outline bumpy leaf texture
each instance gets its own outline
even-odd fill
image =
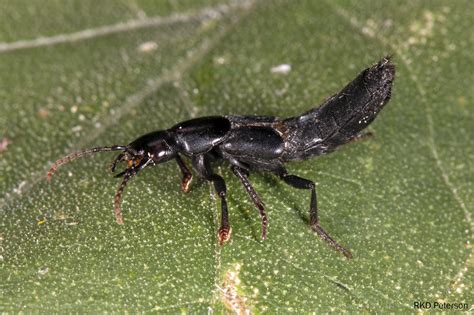
[[[136,1],[4,2],[0,15],[0,307],[2,311],[114,312],[119,311],[276,313],[413,311],[415,301],[473,303],[473,262],[474,145],[473,36],[474,4],[470,1],[375,2],[371,1],[209,1]],[[196,178],[188,195],[179,191],[180,174],[174,162],[144,171],[127,186],[123,206],[125,226],[114,223],[112,197],[119,182],[107,170],[115,154],[107,153],[80,159],[60,169],[49,184],[43,177],[52,161],[77,149],[100,145],[125,144],[146,132],[169,127],[176,122],[198,116],[228,114],[260,114],[284,117],[298,114],[317,105],[356,76],[358,72],[390,53],[398,69],[392,99],[370,128],[375,137],[345,147],[330,155],[287,165],[290,172],[317,181],[321,224],[355,254],[351,261],[329,248],[308,227],[309,192],[292,189],[268,174],[254,174],[250,178],[266,205],[270,221],[267,241],[260,241],[260,216],[225,163],[215,168],[227,181],[233,238],[223,248],[217,244],[219,205],[209,184]]]

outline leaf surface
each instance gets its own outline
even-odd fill
[[[0,26],[0,194],[0,310],[5,311],[76,311],[237,312],[274,313],[414,311],[414,301],[472,303],[473,263],[472,253],[474,188],[473,67],[473,3],[430,1],[420,3],[355,1],[296,1],[228,2],[204,1],[180,2],[103,2],[93,11],[89,2],[50,2],[44,6],[29,2],[9,2]],[[99,145],[126,144],[146,132],[165,128],[192,117],[231,114],[257,114],[284,117],[297,115],[315,106],[342,87],[366,67],[391,53],[398,70],[391,101],[370,127],[376,137],[346,146],[327,156],[288,165],[290,172],[316,181],[321,222],[331,235],[353,251],[354,259],[348,260],[328,247],[308,227],[309,192],[292,189],[269,174],[253,174],[250,179],[266,205],[270,223],[266,242],[260,240],[260,217],[226,163],[216,165],[214,169],[226,179],[233,232],[231,241],[221,248],[216,239],[220,210],[212,186],[195,177],[188,195],[179,190],[180,175],[177,166],[170,162],[142,173],[127,186],[123,204],[125,226],[114,223],[112,198],[119,182],[109,175],[107,167],[115,155],[108,153],[81,159],[60,168],[49,184],[43,177],[52,161],[74,150]],[[270,71],[283,63],[292,66],[287,74]]]

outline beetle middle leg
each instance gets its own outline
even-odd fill
[[[312,180],[305,179],[295,175],[291,175],[287,173],[286,169],[283,168],[277,171],[278,176],[286,183],[295,188],[300,189],[307,189],[311,190],[310,213],[310,225],[313,231],[317,233],[320,237],[330,245],[343,254],[348,258],[352,258],[351,252],[340,245],[326,232],[320,224],[318,217],[317,199],[316,194],[315,184]]]
[[[193,166],[199,174],[207,180],[213,182],[215,190],[221,200],[221,222],[220,227],[218,231],[219,242],[221,245],[225,242],[229,240],[231,235],[231,228],[229,223],[227,202],[226,199],[226,187],[225,182],[223,178],[217,174],[213,173],[208,160],[204,155],[200,155],[192,157],[192,162]]]
[[[193,177],[192,173],[178,154],[175,158],[175,159],[182,173],[183,178],[182,176],[181,187],[182,191],[186,193],[189,191],[189,187],[191,183]]]
[[[236,166],[232,166],[231,168],[234,174],[239,178],[243,185],[247,193],[254,204],[258,208],[262,221],[262,235],[261,233],[262,240],[266,240],[266,232],[268,221],[265,211],[263,203],[248,179],[248,175],[245,170],[241,168]]]

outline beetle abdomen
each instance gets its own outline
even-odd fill
[[[366,69],[362,72],[342,90],[328,99],[319,107],[311,110],[298,117],[288,118],[284,122],[288,130],[293,130],[287,136],[288,145],[284,156],[284,160],[300,160],[330,152],[340,145],[344,144],[353,139],[374,120],[377,115],[391,97],[391,89],[395,74],[395,69],[389,57],[385,57],[375,65]]]

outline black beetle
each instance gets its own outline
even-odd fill
[[[338,93],[330,97],[320,106],[298,116],[284,119],[268,116],[213,116],[194,119],[182,122],[166,130],[152,132],[140,137],[129,144],[93,148],[75,152],[56,161],[49,170],[47,176],[49,180],[58,167],[81,156],[106,151],[122,151],[113,162],[112,171],[115,171],[117,163],[123,161],[127,162],[127,168],[115,176],[124,178],[114,198],[116,220],[118,224],[123,224],[120,206],[122,194],[127,182],[141,170],[148,166],[159,164],[174,159],[177,163],[183,175],[181,185],[182,191],[187,192],[192,178],[192,173],[183,161],[181,154],[191,159],[193,168],[200,176],[213,183],[221,202],[221,224],[218,232],[219,242],[222,244],[230,238],[231,228],[229,224],[226,197],[226,187],[224,179],[212,170],[211,163],[219,159],[227,160],[230,164],[232,172],[239,178],[250,198],[258,209],[262,220],[262,239],[266,238],[267,219],[262,201],[251,185],[248,178],[250,171],[266,171],[274,173],[286,183],[296,188],[311,190],[310,212],[310,227],[324,240],[347,257],[352,257],[351,252],[340,245],[322,228],[319,222],[315,186],[313,181],[289,174],[284,166],[285,162],[303,160],[331,152],[341,145],[359,139],[365,135],[360,133],[372,122],[391,96],[391,89],[395,74],[395,68],[389,57],[385,57],[376,64],[366,69]]]

